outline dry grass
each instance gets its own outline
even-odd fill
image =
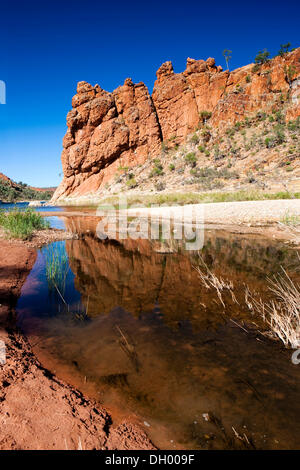
[[[239,190],[235,191],[199,192],[168,192],[152,194],[142,193],[138,193],[126,194],[128,205],[133,206],[136,204],[142,204],[149,208],[153,204],[164,205],[185,205],[203,203],[231,202],[238,201],[272,200],[292,199],[293,198],[300,199],[300,193],[296,193],[292,195],[289,192],[285,191],[273,193],[260,190]],[[117,206],[119,202],[119,195],[112,195],[96,201],[94,205],[105,205],[109,204]],[[61,205],[64,205],[63,201],[59,201]],[[68,205],[67,200],[65,205]],[[74,201],[73,205],[76,205]]]
[[[300,348],[300,286],[292,281],[286,271],[282,267],[282,274],[278,274],[274,279],[267,278],[269,291],[275,295],[275,299],[268,302],[263,302],[261,298],[258,299],[250,293],[249,289],[246,289],[245,300],[250,310],[259,314],[267,324],[271,330],[283,343],[287,347],[294,349]]]
[[[137,372],[139,371],[139,363],[137,355],[136,350],[132,342],[129,341],[125,334],[117,324],[116,328],[120,336],[119,343],[122,349],[128,357]]]
[[[223,307],[225,308],[225,304],[223,298],[222,293],[227,292],[231,295],[233,302],[238,304],[238,302],[233,291],[234,287],[232,281],[226,281],[220,277],[219,278],[211,271],[202,259],[201,266],[195,267],[195,268],[198,273],[200,279],[204,285],[208,289],[215,289],[217,293],[219,299]],[[207,272],[203,272],[204,269]]]
[[[293,281],[283,267],[282,272],[272,279],[267,277],[268,290],[275,298],[267,302],[255,295],[246,286],[245,295],[245,304],[252,313],[258,313],[271,330],[271,333],[281,340],[285,347],[295,349],[300,348],[300,286]],[[226,307],[225,302],[223,297],[225,293],[230,294],[233,302],[239,304],[234,293],[234,286],[232,281],[226,281],[221,277],[217,277],[208,267],[202,259],[200,265],[195,268],[202,283],[207,289],[215,289],[220,302],[225,309]]]
[[[287,212],[280,222],[281,224],[286,226],[291,227],[300,231],[300,217],[297,215],[291,214],[288,212]]]
[[[300,219],[299,215],[291,214],[287,211],[285,215],[281,220],[279,224],[283,229],[289,233],[290,233],[294,240],[292,241],[296,244],[300,244],[300,237],[299,239],[300,233]]]

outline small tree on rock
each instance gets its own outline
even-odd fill
[[[287,42],[289,43],[283,44],[280,45],[280,49],[278,53],[278,55],[283,56],[287,53],[288,53],[291,46],[291,43]]]
[[[204,110],[199,113],[200,120],[205,124],[206,124],[207,120],[211,118],[212,114],[213,113],[205,110]]]
[[[223,51],[223,56],[224,56],[227,68],[228,71],[229,69],[229,61],[231,60],[232,56],[231,57],[232,52],[231,50],[225,49]]]
[[[267,50],[267,49],[262,50],[264,51],[259,51],[255,58],[255,63],[261,65],[265,63],[269,60],[270,54]]]

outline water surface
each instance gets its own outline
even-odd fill
[[[12,210],[16,208],[19,209],[24,210],[28,208],[29,206],[29,202],[6,203],[1,203],[0,201],[0,210]],[[54,206],[49,206],[43,205],[39,207],[32,207],[30,208],[38,212],[60,212],[64,209],[62,207]]]
[[[49,292],[45,271],[45,251],[40,252],[36,263],[24,286],[18,305],[18,322],[28,336],[41,361],[60,376],[103,404],[112,411],[115,422],[128,415],[140,422],[156,445],[165,448],[292,448],[299,447],[299,401],[300,381],[299,368],[291,363],[290,354],[279,342],[273,341],[260,334],[266,328],[261,319],[251,315],[244,301],[245,285],[267,299],[269,295],[265,277],[278,273],[283,266],[295,280],[299,280],[299,259],[296,251],[282,244],[260,238],[211,231],[206,233],[204,249],[199,252],[187,252],[182,245],[172,245],[171,253],[164,249],[165,243],[142,240],[114,240],[100,241],[95,235],[95,219],[91,217],[61,217],[67,228],[81,235],[82,239],[60,242],[68,257],[69,268],[62,300],[56,292]],[[238,304],[225,294],[223,307],[214,291],[206,289],[200,281],[195,269],[202,259],[215,274],[233,282]]]

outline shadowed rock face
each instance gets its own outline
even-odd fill
[[[166,62],[158,69],[152,97],[143,82],[135,84],[128,77],[124,84],[111,93],[104,91],[97,85],[93,86],[86,82],[79,82],[76,95],[72,98],[72,109],[67,116],[68,129],[63,141],[62,161],[64,178],[53,199],[97,193],[115,176],[118,167],[133,166],[144,163],[147,158],[153,158],[159,154],[162,142],[167,140],[169,146],[183,143],[188,135],[198,127],[202,111],[211,112],[210,125],[224,129],[233,123],[259,111],[268,112],[279,110],[285,110],[287,120],[294,119],[300,115],[300,48],[282,57],[278,56],[254,71],[253,64],[248,65],[231,72],[222,70],[221,66],[216,66],[213,58],[202,60],[187,59],[186,70],[182,73],[175,74],[171,62]]]

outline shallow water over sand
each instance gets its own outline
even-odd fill
[[[290,351],[285,349],[282,345],[260,334],[265,328],[261,319],[251,314],[244,301],[245,285],[265,298],[269,296],[265,277],[278,273],[283,266],[295,280],[300,280],[299,261],[296,251],[281,244],[259,238],[211,231],[206,233],[204,249],[199,252],[186,252],[183,247],[174,244],[167,250],[164,243],[141,240],[117,240],[101,241],[94,236],[95,222],[93,218],[76,217],[63,219],[66,227],[82,235],[80,240],[69,240],[63,243],[69,262],[64,299],[69,306],[67,311],[58,293],[49,293],[45,272],[45,253],[41,252],[34,267],[23,288],[17,309],[19,325],[23,328],[41,361],[60,377],[68,381],[112,410],[116,421],[129,414],[141,422],[155,444],[163,448],[299,448],[299,417],[300,367],[292,364]],[[195,268],[203,260],[216,275],[233,282],[237,303],[228,294],[224,294],[225,309],[215,291],[206,289],[200,281]]]

